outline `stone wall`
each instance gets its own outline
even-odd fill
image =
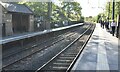
[[[12,19],[12,14],[5,14],[3,17],[3,18],[5,22],[5,26],[6,36],[11,35],[13,34],[13,30]]]
[[[35,16],[31,15],[29,17],[29,30],[27,31],[32,32],[34,31],[34,17]]]
[[[46,21],[46,28],[47,30],[51,29],[51,26],[49,21]]]
[[[44,30],[48,30],[51,29],[51,26],[49,21],[45,20],[44,21],[43,26]]]

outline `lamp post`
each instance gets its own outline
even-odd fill
[[[68,26],[70,22],[70,20],[69,22],[70,14],[70,3],[68,1],[68,9],[67,7],[68,15]]]
[[[112,5],[112,20],[114,20],[115,8],[115,0],[113,0]]]
[[[48,30],[49,29],[51,28],[50,22],[51,24],[51,20],[52,10],[52,2],[48,2],[48,22],[46,26]]]
[[[108,14],[108,21],[109,23],[110,15],[110,3],[109,1],[109,5]]]

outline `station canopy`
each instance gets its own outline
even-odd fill
[[[19,4],[11,2],[9,4],[8,2],[6,3],[0,2],[0,4],[4,7],[7,12],[12,13],[22,13],[29,14],[33,14],[33,11],[27,6],[23,4]]]

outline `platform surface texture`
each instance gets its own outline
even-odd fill
[[[109,72],[112,72],[109,70],[118,70],[118,38],[117,38],[114,36],[104,29],[101,28],[99,22],[98,24],[97,22],[96,27],[90,39],[87,44],[82,53],[79,57],[77,61],[73,67],[72,69],[73,71],[88,70],[97,70],[97,71],[101,70],[105,70]]]

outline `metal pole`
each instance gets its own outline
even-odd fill
[[[0,3],[0,38],[2,41],[2,12],[3,14],[2,9],[2,5]],[[3,63],[2,58],[3,54],[2,56],[3,53],[2,50],[3,46],[4,45],[0,44],[0,71],[2,72],[2,63]]]
[[[115,0],[113,0],[112,9],[112,20],[114,20],[115,8]]]
[[[48,20],[47,29],[48,29],[52,28],[50,27],[51,25],[50,26],[52,12],[52,2],[48,2]]]
[[[109,5],[108,14],[108,21],[109,23],[110,15],[110,3],[109,1]]]
[[[67,8],[68,12],[68,26],[70,22],[69,23],[70,13],[70,6],[69,8],[70,3],[68,1],[68,10]]]

